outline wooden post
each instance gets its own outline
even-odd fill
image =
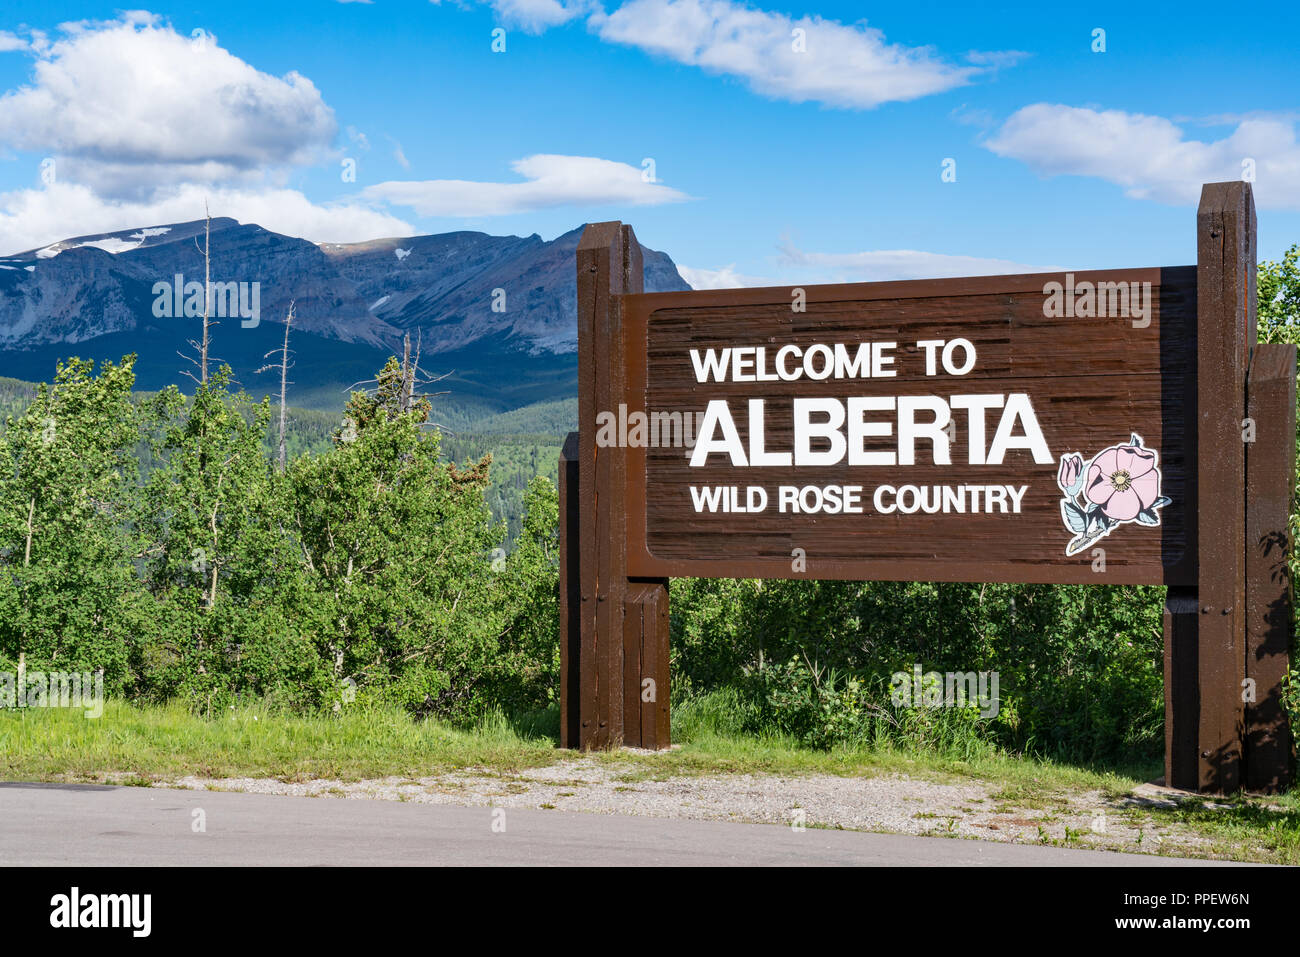
[[[1166,780],[1170,785],[1204,792],[1229,793],[1242,785],[1243,682],[1245,671],[1246,462],[1243,435],[1246,371],[1255,337],[1256,218],[1250,184],[1240,182],[1205,184],[1198,211],[1197,334],[1197,373],[1195,461],[1195,541],[1197,564],[1196,611],[1193,626],[1184,607],[1166,609],[1166,672],[1172,681],[1166,688],[1167,749]],[[1194,748],[1180,745],[1179,731],[1194,736]],[[1187,594],[1171,594],[1171,600],[1186,603]],[[1195,695],[1184,684],[1194,674]],[[1194,699],[1195,717],[1189,712]]]
[[[559,635],[561,659],[560,682],[560,707],[561,713],[560,748],[580,748],[581,736],[577,698],[580,686],[581,638],[581,600],[578,543],[580,533],[578,520],[579,476],[579,433],[571,432],[566,438],[560,454],[558,495],[559,539]]]
[[[625,609],[625,674],[628,678],[625,706],[625,743],[649,749],[664,749],[670,747],[669,712],[669,615],[667,581],[639,581],[631,584]]]
[[[1182,588],[1170,586],[1167,590],[1163,619],[1164,632],[1165,726],[1165,781],[1168,786],[1197,791],[1198,755],[1198,663],[1197,648],[1200,611],[1196,588]]]
[[[642,251],[631,228],[617,221],[587,225],[577,248],[579,432],[569,437],[561,465],[563,519],[561,525],[562,745],[572,747],[668,747],[668,613],[666,580],[628,582],[627,569],[626,498],[626,451],[618,443],[597,445],[597,417],[604,412],[618,418],[620,404],[628,404],[621,296],[643,291]]]
[[[1246,504],[1246,678],[1253,682],[1253,698],[1245,700],[1245,787],[1252,791],[1281,791],[1290,783],[1292,734],[1281,702],[1282,682],[1289,667],[1289,653],[1294,619],[1293,596],[1288,564],[1291,546],[1289,528],[1295,473],[1296,397],[1296,346],[1291,344],[1257,345],[1251,362],[1247,401],[1248,426],[1253,426],[1253,440],[1247,443]]]

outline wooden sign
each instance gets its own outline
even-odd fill
[[[1198,215],[1198,263],[1190,266],[936,280],[643,294],[639,246],[630,228],[616,222],[589,225],[578,248],[580,431],[568,437],[561,463],[562,744],[668,746],[668,578],[685,576],[1166,585],[1167,780],[1179,786],[1213,791],[1278,787],[1286,779],[1290,740],[1279,698],[1291,626],[1289,583],[1284,570],[1294,461],[1295,347],[1255,346],[1255,218],[1248,183],[1206,185]]]
[[[1190,584],[1195,573],[1186,544],[1187,446],[1196,339],[1196,269],[1157,269],[628,296],[624,303],[628,409],[645,409],[641,434],[617,422],[627,451],[629,574],[643,576],[807,577],[855,579],[1096,583],[1101,566],[1109,583]]]

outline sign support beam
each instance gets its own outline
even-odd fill
[[[1256,219],[1251,187],[1245,182],[1205,184],[1198,211],[1196,394],[1195,443],[1188,460],[1194,462],[1194,518],[1188,533],[1197,559],[1195,613],[1166,611],[1166,706],[1167,734],[1194,733],[1194,749],[1180,739],[1166,750],[1166,783],[1193,791],[1230,793],[1242,785],[1243,685],[1245,676],[1246,568],[1246,443],[1242,432],[1246,413],[1246,373],[1256,335]],[[1187,595],[1171,591],[1171,600],[1186,603]],[[1196,682],[1194,696],[1183,684],[1190,678]],[[1168,627],[1178,617],[1182,628]],[[1189,717],[1194,702],[1196,718]]]
[[[1289,651],[1294,613],[1293,593],[1288,566],[1292,548],[1288,533],[1294,491],[1295,463],[1297,347],[1293,344],[1257,344],[1250,366],[1247,401],[1249,436],[1246,453],[1246,679],[1244,758],[1246,790],[1277,793],[1291,781],[1292,734],[1281,702],[1282,684],[1289,667]]]
[[[595,424],[602,412],[616,417],[627,397],[621,296],[643,292],[643,252],[630,226],[617,222],[588,224],[577,248],[579,432],[566,443],[561,469],[567,540],[561,545],[562,743],[574,748],[668,747],[668,595],[666,579],[628,580],[627,568],[626,450],[618,443],[600,444]]]

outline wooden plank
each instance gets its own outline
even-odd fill
[[[669,748],[669,650],[668,581],[661,580],[636,582],[628,586],[635,591],[637,629],[630,641],[625,635],[625,717],[624,740],[641,748]],[[643,251],[630,225],[624,225],[622,229],[624,265],[621,294],[616,301],[617,334],[614,355],[617,376],[612,387],[611,411],[628,401],[627,333],[625,313],[627,297],[643,295]],[[627,534],[628,510],[626,497],[629,460],[626,449],[619,449],[616,469],[612,479],[617,495],[611,502],[617,510],[619,522],[616,531],[620,544],[618,573],[627,578]],[[653,680],[655,691],[652,701],[642,702],[642,684],[647,677]]]
[[[1195,587],[1170,587],[1167,592],[1163,616],[1165,709],[1165,781],[1168,786],[1193,791],[1198,787],[1198,763],[1197,743],[1198,721],[1198,691],[1197,648],[1200,611]]]
[[[602,411],[616,410],[625,399],[620,295],[642,290],[641,250],[629,226],[613,222],[588,225],[580,240],[576,255],[579,323],[579,421],[581,564],[583,598],[593,607],[583,615],[583,662],[580,680],[584,704],[590,702],[583,719],[584,747],[608,747],[618,745],[625,736],[623,614],[627,586],[626,559],[625,458],[622,448],[597,448],[594,422]]]
[[[669,649],[668,588],[665,581],[630,582],[625,608],[626,689],[625,706],[625,745],[659,750],[670,746],[668,653]]]
[[[579,516],[579,439],[577,431],[567,435],[560,454],[558,496],[559,538],[559,583],[560,699],[561,720],[560,743],[561,748],[581,748],[581,721],[578,697],[580,684],[582,595],[578,544],[580,539]]]
[[[653,695],[642,701],[642,747],[667,750],[671,745],[670,724],[670,678],[669,659],[670,639],[669,590],[667,580],[646,584],[649,602],[644,620],[646,624],[642,647],[643,675],[653,680]]]
[[[1289,668],[1289,654],[1294,618],[1293,593],[1288,564],[1292,546],[1289,531],[1295,475],[1296,395],[1297,346],[1290,344],[1256,345],[1251,362],[1247,396],[1247,413],[1254,430],[1254,441],[1246,445],[1246,677],[1254,683],[1254,701],[1245,700],[1244,760],[1246,789],[1275,793],[1290,785],[1292,734],[1281,700],[1282,683]]]
[[[642,672],[642,649],[645,626],[644,618],[647,599],[644,586],[633,582],[628,586],[623,609],[623,725],[622,744],[631,747],[644,747],[639,690]]]
[[[595,516],[596,592],[596,639],[597,729],[593,745],[604,748],[620,744],[622,736],[622,654],[621,619],[624,586],[613,567],[616,562],[615,524],[620,520],[611,503],[613,462],[617,450],[596,448],[592,508]],[[607,245],[591,251],[596,257],[596,268],[594,345],[595,373],[593,380],[594,404],[597,414],[611,407],[613,398],[609,376],[613,361],[611,339],[613,335],[610,320],[613,310],[610,273],[621,261],[621,251],[613,246],[622,240],[616,231]],[[579,257],[584,252],[580,244]]]
[[[603,304],[607,309],[607,295],[601,296],[601,271],[608,273],[608,246],[617,232],[616,223],[588,225],[576,254],[579,402],[579,547],[580,585],[582,608],[579,695],[580,727],[579,747],[591,749],[607,738],[607,729],[600,726],[597,659],[598,549],[596,495],[596,453],[594,424],[596,414],[598,369],[596,339],[604,333],[605,323],[599,312]]]
[[[1240,788],[1243,720],[1242,691],[1245,657],[1245,445],[1240,434],[1245,413],[1245,376],[1255,325],[1255,303],[1249,294],[1256,269],[1254,204],[1249,183],[1235,182],[1204,185],[1198,213],[1197,491],[1198,516],[1197,585],[1200,608],[1197,648],[1199,700],[1197,742],[1197,790],[1227,794]]]

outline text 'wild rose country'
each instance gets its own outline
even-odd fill
[[[793,482],[770,489],[762,485],[690,485],[689,494],[694,513],[858,514],[871,510],[879,514],[1019,514],[1037,467],[1056,464],[1029,391],[953,391],[948,394],[879,394],[866,395],[716,398],[707,401],[688,457],[691,468],[795,469],[841,466],[896,469],[923,466],[977,472],[961,483],[921,484],[896,480],[876,486]],[[970,339],[919,339],[911,356],[900,356],[896,341],[779,346],[740,346],[688,350],[696,383],[770,383],[856,379],[880,381],[899,378],[901,361],[915,360],[914,378],[964,377],[976,368],[978,355]],[[1128,522],[1158,526],[1160,510],[1169,500],[1161,495],[1157,453],[1134,432],[1126,443],[1107,447],[1090,458],[1072,449],[1061,457],[1055,478],[1061,493],[1061,520],[1074,537],[1066,546],[1070,555]],[[980,469],[997,469],[999,481],[979,481]],[[1008,470],[1026,481],[1005,481]]]

